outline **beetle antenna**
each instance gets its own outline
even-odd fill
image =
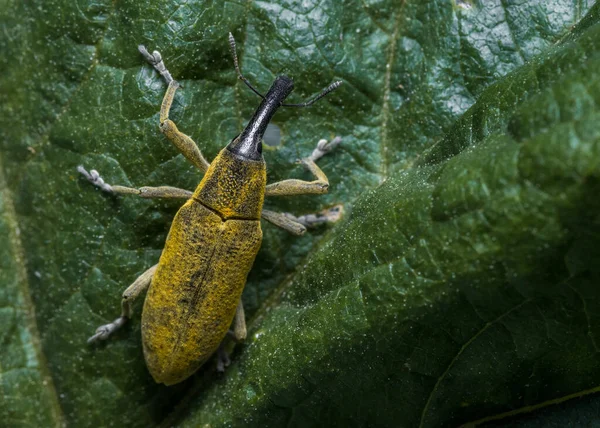
[[[295,104],[282,104],[283,107],[307,107],[313,104],[325,96],[339,87],[342,83],[342,81],[336,81],[323,90],[322,92],[315,97],[303,103]]]
[[[236,45],[236,43],[233,36],[231,32],[229,34],[229,42],[231,49],[234,61],[234,65],[239,79],[243,81],[252,91],[263,99],[266,97],[257,90],[252,85],[242,74],[239,66]]]

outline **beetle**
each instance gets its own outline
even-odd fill
[[[316,177],[313,182],[291,179],[266,185],[266,166],[262,153],[262,138],[271,119],[280,106],[300,107],[309,106],[339,86],[341,81],[334,82],[315,97],[301,104],[283,104],[294,87],[292,79],[282,75],[276,78],[268,92],[262,96],[242,74],[239,67],[234,37],[229,33],[229,40],[237,76],[263,100],[244,130],[219,152],[209,165],[193,140],[179,130],[168,116],[178,85],[166,68],[159,52],[149,53],[142,44],[138,48],[147,61],[163,76],[168,85],[160,110],[160,130],[204,176],[194,192],[167,186],[134,188],[107,184],[96,170],[87,171],[82,165],[77,168],[91,183],[108,193],[123,195],[136,195],[143,198],[179,198],[187,200],[175,215],[158,263],[141,274],[122,294],[122,314],[112,322],[99,327],[88,343],[106,339],[131,317],[132,303],[144,290],[148,289],[142,312],[142,337],[144,354],[148,369],[156,382],[171,385],[183,381],[194,373],[219,347],[232,325],[235,340],[244,340],[247,334],[241,294],[262,241],[260,217],[296,235],[304,234],[307,226],[325,221],[336,221],[340,212],[335,208],[316,216],[300,217],[263,210],[264,196],[319,194],[328,192],[328,178],[314,162],[341,142],[339,136],[331,141],[320,140],[312,155],[299,161]],[[221,371],[228,362],[228,357],[221,355],[216,367]]]

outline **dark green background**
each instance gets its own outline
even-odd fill
[[[534,427],[593,424],[599,413],[596,392],[600,385],[600,215],[600,9],[587,0],[387,1],[261,1],[0,0],[0,425],[11,427],[196,426],[453,426],[476,421]],[[297,238],[264,224],[265,239],[243,295],[249,319],[249,341],[235,349],[233,364],[221,378],[210,363],[185,383],[169,388],[154,384],[144,365],[139,334],[139,303],[133,321],[107,343],[92,348],[84,343],[95,327],[117,316],[121,290],[157,260],[177,203],[108,197],[77,175],[76,165],[98,169],[108,182],[134,186],[167,184],[193,189],[201,177],[158,131],[158,109],[166,86],[136,51],[138,43],[161,51],[173,76],[185,86],[176,96],[172,118],[197,141],[209,160],[242,129],[259,100],[236,79],[226,40],[229,30],[237,37],[244,73],[264,92],[277,74],[289,74],[297,85],[290,102],[299,102],[336,79],[345,81],[341,89],[308,110],[280,110],[273,121],[282,131],[281,145],[265,150],[270,180],[308,176],[293,161],[308,154],[320,138],[343,137],[341,148],[319,161],[332,183],[328,196],[269,199],[267,208],[304,214],[342,203],[347,211],[342,222]]]

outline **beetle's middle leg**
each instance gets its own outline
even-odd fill
[[[97,328],[95,334],[88,339],[88,343],[106,339],[114,332],[124,325],[131,316],[132,312],[132,303],[142,292],[148,288],[151,283],[154,274],[158,265],[154,265],[143,273],[123,292],[121,305],[122,309],[121,316],[116,319],[112,322],[101,326]]]
[[[337,205],[335,206],[321,211],[321,212],[299,216],[294,216],[293,214],[285,212],[283,213],[275,212],[262,209],[261,217],[267,221],[295,235],[303,235],[306,231],[307,228],[316,227],[319,225],[326,223],[335,223],[340,219],[343,213],[343,205]]]
[[[169,119],[169,114],[176,90],[181,86],[178,82],[174,80],[164,64],[161,54],[155,50],[151,55],[142,44],[138,48],[140,52],[145,58],[164,78],[168,86],[167,90],[163,99],[160,112],[160,130],[178,149],[190,162],[203,171],[206,172],[209,166],[209,162],[205,159],[197,145],[191,137],[179,131],[175,123]]]
[[[148,187],[134,188],[117,185],[111,185],[105,182],[98,172],[98,171],[92,169],[89,172],[81,165],[76,168],[88,181],[105,192],[113,194],[128,195],[132,195],[150,199],[156,198],[179,199],[188,199],[194,194],[191,191],[170,186]]]

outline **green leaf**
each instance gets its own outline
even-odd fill
[[[62,418],[56,393],[51,376],[47,371],[46,362],[40,347],[39,338],[25,271],[23,267],[23,255],[18,226],[15,222],[15,214],[10,193],[6,188],[5,178],[0,170],[0,234],[3,238],[3,244],[0,248],[0,307],[0,343],[2,347],[0,354],[0,378],[2,389],[2,399],[0,403],[0,415],[5,426],[17,427],[40,426],[49,421],[59,424]]]
[[[1,10],[0,205],[1,326],[0,375],[2,420],[18,426],[283,426],[450,426],[477,421],[499,423],[529,420],[525,413],[596,392],[599,386],[598,261],[600,162],[600,40],[599,7],[585,1],[402,1],[240,2],[30,1],[4,0]],[[264,224],[264,242],[244,292],[251,337],[233,353],[234,363],[221,378],[209,363],[188,381],[173,387],[156,386],[144,366],[139,329],[140,303],[132,322],[105,344],[93,348],[84,343],[95,327],[117,316],[121,291],[158,258],[177,203],[106,197],[76,174],[76,165],[98,169],[108,183],[136,186],[166,184],[193,189],[201,177],[158,132],[158,111],[166,85],[138,54],[137,44],[160,50],[173,76],[184,84],[175,101],[172,118],[197,141],[209,160],[240,131],[258,103],[257,97],[236,81],[226,42],[229,30],[237,37],[244,74],[264,91],[278,73],[293,76],[297,89],[290,102],[301,101],[338,78],[345,82],[339,90],[309,109],[279,111],[273,123],[281,129],[282,143],[265,151],[270,180],[307,176],[293,161],[310,153],[319,139],[342,135],[342,146],[319,163],[332,182],[328,196],[268,200],[268,208],[304,215],[342,202],[346,212],[343,222],[297,238]],[[574,417],[550,411],[539,416],[549,422]],[[574,412],[584,419],[595,401]]]

